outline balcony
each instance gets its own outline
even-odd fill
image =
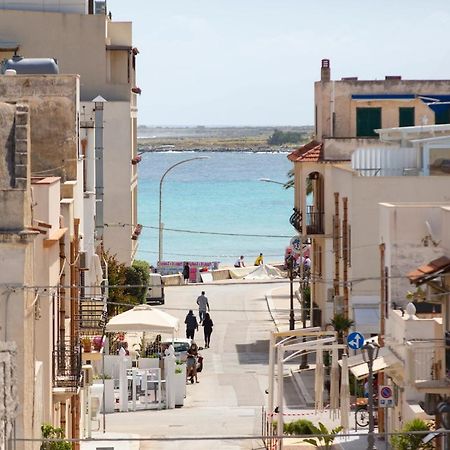
[[[449,377],[450,371],[450,345],[446,345],[446,339],[424,339],[426,340],[415,339],[407,342],[407,359],[409,367],[405,372],[409,374],[409,381],[414,384],[418,390],[428,393],[444,393],[450,389],[450,381]]]
[[[81,370],[81,355],[79,341],[74,341],[66,340],[55,345],[53,352],[53,391],[57,394],[68,394],[70,395],[76,393],[80,384]]]
[[[307,234],[308,235],[320,234],[324,234],[324,211],[318,211],[317,207],[312,205],[308,205],[306,214]]]

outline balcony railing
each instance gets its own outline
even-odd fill
[[[63,388],[72,392],[76,392],[80,382],[81,372],[81,354],[79,342],[67,340],[56,344],[53,351],[53,388]]]
[[[428,339],[426,340],[411,340],[407,342],[407,347],[408,355],[407,359],[409,367],[407,371],[409,373],[410,381],[414,383],[427,382],[437,380],[442,380],[449,378],[450,370],[450,346],[446,345],[445,339]]]
[[[324,211],[318,211],[316,207],[308,204],[307,209],[306,217],[307,233],[308,235],[313,234],[324,234]]]
[[[105,325],[107,320],[106,305],[101,299],[91,298],[81,298],[80,303],[79,315],[78,317],[80,333],[83,335],[103,335]]]
[[[299,232],[301,233],[302,229],[301,230],[302,220],[302,214],[298,209],[294,207],[293,210],[294,211],[289,220],[290,224]]]

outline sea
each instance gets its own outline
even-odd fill
[[[219,262],[221,266],[233,264],[240,255],[244,256],[247,265],[252,264],[259,253],[263,253],[265,263],[283,262],[284,252],[295,232],[289,221],[293,206],[294,188],[286,189],[280,184],[260,181],[262,177],[284,184],[293,165],[287,158],[288,153],[218,152],[144,152],[138,168],[138,222],[144,226],[139,241],[137,258],[156,266],[158,255],[158,230],[159,188],[161,177],[168,168],[180,161],[200,156],[209,158],[195,160],[180,164],[169,171],[162,184],[163,261]]]

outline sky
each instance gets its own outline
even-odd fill
[[[384,79],[384,75],[402,75],[403,79],[450,79],[450,5],[448,0],[292,0],[107,0],[114,21],[133,21],[133,43],[140,51],[137,61],[137,84],[143,91],[138,100],[140,125],[171,126],[241,126],[312,125],[314,120],[314,82],[320,79],[321,59],[330,59],[332,80],[347,76],[357,76],[361,79]]]

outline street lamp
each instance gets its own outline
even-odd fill
[[[368,445],[367,449],[372,450],[376,449],[375,445],[374,436],[374,410],[373,373],[373,364],[374,360],[378,357],[379,346],[371,342],[368,342],[361,348],[364,361],[368,364],[368,404],[369,422],[368,441]]]
[[[159,231],[159,253],[158,262],[162,261],[163,256],[162,243],[163,245],[162,232],[163,225],[162,222],[162,186],[165,176],[174,168],[179,165],[195,160],[205,159],[209,159],[209,156],[199,156],[196,157],[185,159],[174,164],[167,169],[162,176],[160,180],[159,189],[159,227],[158,225]]]
[[[271,183],[278,184],[284,186],[285,186],[285,183],[283,182],[281,182],[269,179],[270,178],[259,178],[258,181],[266,182]]]
[[[293,299],[294,295],[293,290],[293,281],[297,274],[294,270],[294,258],[292,254],[290,254],[286,259],[287,266],[290,283],[290,305],[289,326],[289,330],[294,330],[295,328],[294,306]]]

